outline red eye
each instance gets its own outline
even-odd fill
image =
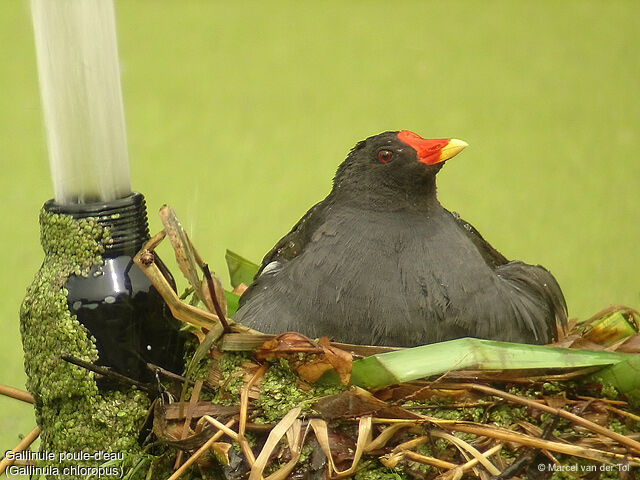
[[[388,150],[381,150],[378,154],[378,160],[382,163],[384,164],[390,161],[392,157],[392,152]]]

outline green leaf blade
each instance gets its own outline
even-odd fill
[[[236,253],[227,249],[225,256],[229,272],[230,279],[232,287],[235,288],[241,284],[250,285],[252,282],[259,269],[259,266]]]
[[[468,338],[462,338],[428,345],[379,354],[354,362],[351,384],[368,388],[377,388],[397,383],[402,383],[445,373],[449,371],[468,369],[498,370],[555,369],[563,369],[613,365],[624,361],[633,355],[610,352],[570,349],[545,346],[510,343]]]
[[[240,296],[232,292],[225,290],[225,295],[227,307],[227,314],[230,318],[234,316],[239,306],[239,300]]]
[[[640,355],[636,354],[631,354],[625,360],[605,368],[593,374],[591,378],[600,382],[604,385],[611,385],[628,398],[630,402],[636,406],[640,406]]]

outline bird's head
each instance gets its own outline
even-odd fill
[[[425,139],[409,130],[386,132],[370,137],[360,142],[352,149],[347,158],[339,167],[334,180],[334,191],[339,190],[356,191],[367,196],[379,197],[397,196],[398,191],[404,198],[417,200],[424,195],[435,194],[435,176],[446,161],[456,155],[468,145],[465,141],[454,139]]]

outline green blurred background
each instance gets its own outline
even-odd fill
[[[440,201],[475,225],[491,243],[509,257],[545,265],[556,275],[566,294],[571,315],[584,318],[613,303],[640,307],[640,215],[638,186],[640,179],[640,1],[401,1],[245,2],[116,0],[116,10],[133,187],[147,196],[153,233],[160,228],[155,212],[164,202],[173,206],[205,259],[225,277],[224,250],[229,247],[257,262],[309,207],[328,192],[334,170],[357,140],[390,129],[409,129],[428,137],[458,137],[470,143],[470,148],[447,164],[439,176]],[[52,196],[38,88],[33,37],[28,2],[9,0],[0,3],[0,193],[4,212],[0,216],[0,281],[3,293],[0,305],[0,382],[24,389],[18,311],[24,292],[42,260],[37,219],[39,207]],[[0,397],[0,452],[6,450],[35,425],[30,407]]]

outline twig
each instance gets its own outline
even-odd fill
[[[28,403],[34,403],[34,398],[30,393],[8,386],[0,384],[0,394]]]
[[[495,404],[495,402],[470,402],[468,403],[458,403],[436,404],[428,404],[420,405],[420,404],[405,406],[407,405],[401,407],[409,411],[416,410],[441,409],[460,409],[480,407],[493,407]],[[540,400],[538,401],[542,402],[545,400]],[[499,404],[503,404],[502,402]]]
[[[578,446],[559,442],[544,440],[493,425],[488,425],[472,422],[445,420],[433,417],[423,416],[423,419],[412,419],[374,418],[373,422],[377,424],[407,424],[412,423],[416,425],[427,423],[433,424],[443,429],[463,432],[527,446],[548,450],[589,459],[601,462],[607,462],[613,459],[633,462],[634,466],[640,466],[640,458],[627,455]],[[404,443],[408,445],[422,437]]]
[[[605,463],[611,461],[611,459],[628,461],[635,466],[640,466],[640,458],[636,457],[599,450],[592,448],[584,448],[573,445],[556,442],[533,437],[491,425],[474,424],[471,422],[439,421],[439,426],[448,429],[496,439],[506,442],[511,442],[533,447],[543,450],[548,450]]]
[[[501,450],[503,446],[502,444],[498,444],[488,450],[479,456],[487,459],[491,456],[497,453]],[[470,469],[480,462],[480,457],[474,457],[464,464],[459,467],[464,472]]]
[[[473,468],[480,462],[480,458],[474,457],[465,463],[461,465],[457,466],[438,476],[435,480],[443,480],[455,477],[456,473],[460,472],[463,473]],[[484,452],[480,456],[487,459],[501,450],[503,446],[502,444],[498,444]]]
[[[203,273],[214,308],[219,320],[223,327],[225,333],[229,333],[230,329],[229,324],[221,307],[214,289],[214,283],[208,264],[203,262],[201,266]]]
[[[493,463],[486,458],[474,447],[463,440],[448,433],[436,431],[429,432],[430,434],[435,437],[441,438],[454,444],[466,458],[465,452],[467,452],[477,459],[487,471],[493,475],[498,475],[500,471]]]
[[[605,404],[606,409],[615,413],[622,416],[625,416],[636,422],[640,422],[640,416],[634,414],[630,412],[625,411],[610,405]]]
[[[412,423],[399,423],[387,426],[378,436],[367,444],[365,451],[365,453],[369,452],[383,448],[394,435],[400,430],[415,425]]]
[[[599,434],[615,440],[621,444],[626,446],[635,452],[640,453],[640,443],[625,436],[612,431],[595,423],[564,410],[555,408],[515,395],[483,385],[466,383],[466,384],[449,385],[448,388],[464,388],[478,391],[503,398],[506,400],[534,408],[559,416]]]
[[[586,400],[597,401],[608,404],[615,405],[619,405],[623,406],[628,405],[627,401],[618,400],[614,400],[606,398],[600,398],[588,396],[580,395],[576,395],[575,397],[580,400]]]
[[[104,367],[98,366],[71,356],[65,355],[61,355],[60,358],[65,361],[103,376],[111,379],[117,382],[129,385],[134,386],[148,393],[154,394],[158,392],[152,387],[147,384],[143,383]]]
[[[180,375],[174,373],[159,366],[152,363],[146,363],[147,368],[153,372],[180,383],[186,383],[191,386],[195,386],[195,381],[186,378]],[[212,393],[216,393],[218,391],[205,382],[202,386],[202,388]]]
[[[418,453],[413,451],[408,450],[403,452],[402,451],[402,455],[410,460],[420,463],[434,466],[438,468],[451,468],[452,464],[454,469],[459,466],[442,460],[440,460],[434,457],[429,457]]]
[[[40,434],[40,428],[36,427],[27,435],[22,439],[17,446],[12,449],[13,452],[20,452],[24,450],[30,446]],[[0,476],[4,473],[6,469],[14,463],[14,459],[7,459],[6,456],[0,462]]]
[[[407,458],[413,461],[438,468],[451,470],[457,468],[458,465],[450,462],[419,454],[411,450],[401,451],[402,452],[393,453],[385,457],[380,457],[380,461],[386,468],[394,468],[402,458]]]
[[[458,465],[450,462],[432,457],[419,454],[411,450],[429,441],[429,437],[425,435],[411,439],[396,446],[388,457],[384,458],[383,462],[381,458],[383,465],[393,469],[401,458],[405,457],[417,462],[444,469],[452,469],[458,467]]]
[[[238,434],[230,428],[229,429],[230,425],[224,425],[220,422],[214,418],[209,416],[210,415],[206,415],[202,417],[201,421],[205,421],[209,423],[217,428],[222,432],[231,438],[232,440],[237,441],[238,439]]]
[[[492,480],[508,479],[515,476],[525,467],[531,464],[541,452],[547,452],[543,450],[539,451],[528,448],[512,462],[512,464],[501,473],[494,477]],[[551,417],[552,421],[547,424],[545,428],[541,433],[540,438],[548,441],[555,427],[556,428],[560,418],[556,416]]]

